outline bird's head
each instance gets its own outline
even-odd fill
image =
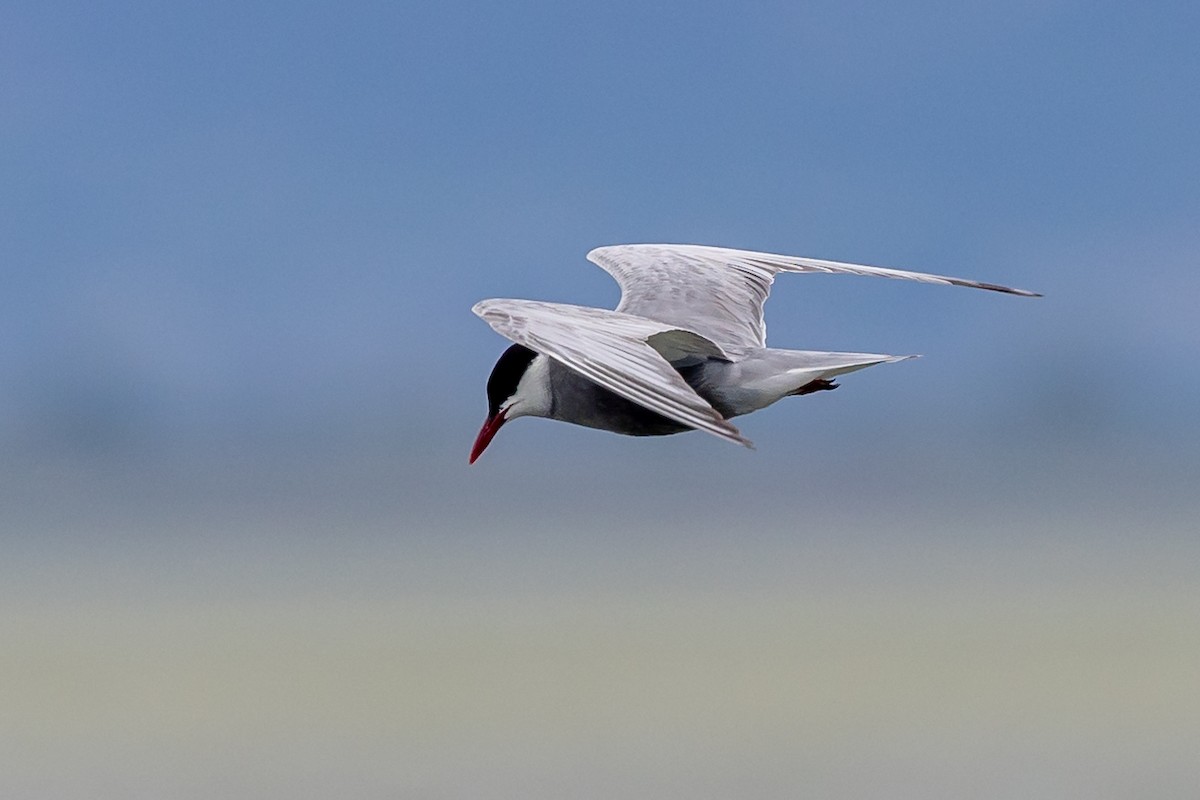
[[[546,358],[519,344],[514,344],[503,353],[494,366],[487,383],[488,415],[476,439],[468,462],[473,464],[486,448],[504,423],[521,416],[547,416],[550,412],[550,388],[547,371],[548,363]]]

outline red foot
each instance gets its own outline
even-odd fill
[[[838,384],[833,380],[821,379],[817,379],[789,393],[789,396],[800,396],[809,394],[820,391],[832,390],[838,388]]]

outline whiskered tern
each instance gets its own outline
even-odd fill
[[[983,282],[917,272],[700,245],[629,244],[596,248],[586,256],[614,277],[623,293],[616,310],[520,299],[488,299],[472,307],[496,332],[515,343],[500,356],[487,382],[488,414],[471,451],[473,464],[505,423],[522,416],[539,416],[627,435],[642,436],[663,435],[696,429],[748,447],[753,445],[728,420],[766,407],[783,398],[837,388],[834,378],[872,365],[903,360],[912,356],[767,348],[763,308],[776,274],[788,272],[866,275],[976,288],[1023,296],[1041,296],[1033,292]]]

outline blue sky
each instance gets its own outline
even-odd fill
[[[687,4],[360,4],[336,9],[313,4],[146,4],[111,6],[16,4],[4,11],[1,255],[4,273],[2,436],[34,448],[72,427],[112,427],[112,437],[203,435],[280,424],[284,438],[317,417],[357,418],[382,426],[401,407],[412,417],[479,411],[485,374],[502,343],[467,314],[471,302],[499,294],[611,305],[616,289],[581,256],[594,245],[626,241],[688,241],[758,248],[960,274],[1040,289],[1049,298],[1039,303],[851,279],[782,280],[771,307],[772,339],[781,345],[923,352],[937,365],[890,373],[864,393],[926,382],[930,396],[909,394],[910,412],[950,389],[963,401],[948,414],[966,422],[1015,381],[1077,385],[1103,426],[1144,430],[1147,417],[1182,416],[1177,403],[1140,388],[1147,374],[1172,395],[1196,399],[1195,253],[1200,173],[1195,9],[1186,4],[1030,3],[983,9],[952,4]]]

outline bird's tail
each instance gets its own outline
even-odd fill
[[[739,399],[749,407],[763,408],[786,396],[801,395],[836,388],[833,378],[878,364],[905,360],[916,356],[898,356],[882,354],[787,350],[766,348],[751,355],[736,364],[737,375],[735,381],[741,395]]]

